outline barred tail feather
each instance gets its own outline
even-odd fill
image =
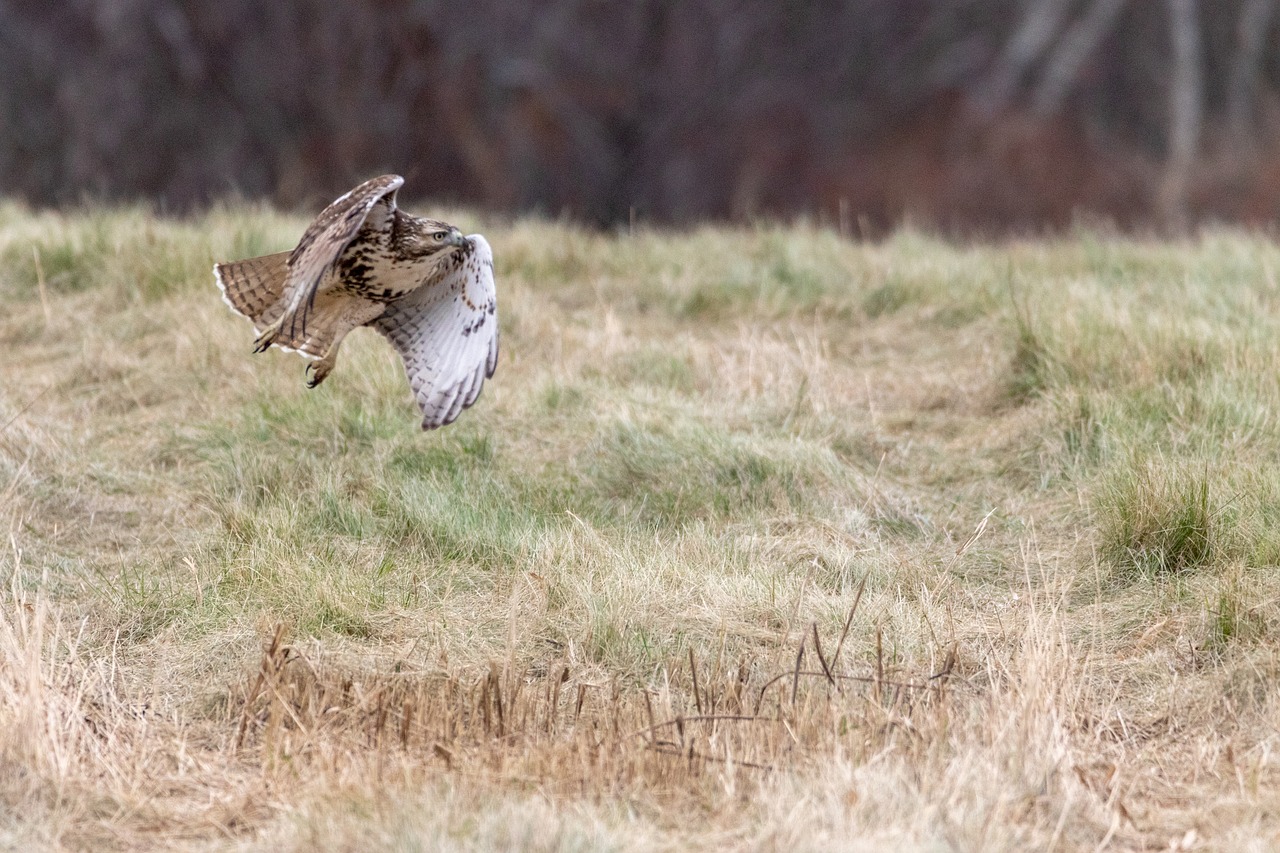
[[[333,298],[326,299],[322,297],[306,313],[305,318],[301,316],[302,308],[286,318],[271,343],[287,352],[295,352],[310,358],[320,358],[327,353],[337,337],[336,331],[342,321],[342,300]]]
[[[225,301],[233,310],[252,321],[258,330],[267,327],[283,313],[285,307],[282,303],[287,272],[287,262],[290,252],[284,252],[229,263],[215,264],[214,275]]]

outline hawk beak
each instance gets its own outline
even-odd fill
[[[450,245],[457,247],[464,247],[467,243],[466,238],[459,232],[456,231],[452,233],[450,240]]]

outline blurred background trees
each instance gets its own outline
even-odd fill
[[[513,211],[534,209],[602,224],[810,213],[852,232],[877,232],[906,217],[949,230],[986,232],[1062,227],[1083,213],[1135,226],[1181,226],[1206,219],[1269,223],[1280,209],[1280,0],[716,0],[338,1],[326,0],[0,0],[0,192],[44,205],[95,197],[152,199],[179,211],[233,193],[311,206],[382,170],[405,173],[410,194]]]

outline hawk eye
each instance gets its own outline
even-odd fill
[[[447,239],[449,235],[447,231],[439,231],[432,235],[433,239],[437,241],[443,241]]]

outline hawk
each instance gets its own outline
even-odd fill
[[[463,236],[456,227],[442,221],[410,215],[397,208],[395,198],[404,178],[388,174],[366,181],[328,205],[306,229],[294,250],[214,266],[214,276],[228,306],[253,322],[257,336],[254,352],[263,352],[273,345],[310,358],[308,389],[318,386],[332,372],[342,340],[357,326],[370,326],[387,338],[402,357],[411,389],[423,414],[422,429],[430,430],[449,424],[478,398],[485,379],[493,375],[499,354],[492,250],[481,234]]]

